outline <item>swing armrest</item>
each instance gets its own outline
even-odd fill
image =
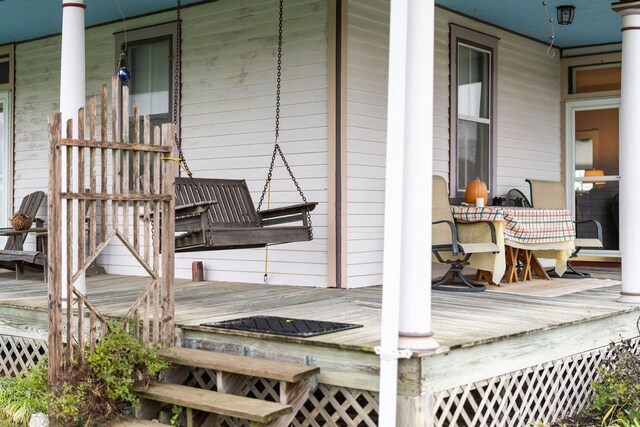
[[[314,210],[318,203],[319,202],[308,202],[299,204],[275,208],[258,212],[258,219],[260,224],[264,226],[280,224],[301,221],[306,225],[307,220],[306,215],[310,211]]]
[[[217,201],[203,201],[182,205],[176,206],[175,211],[176,217],[192,216],[199,215],[207,211],[211,205],[218,203]]]

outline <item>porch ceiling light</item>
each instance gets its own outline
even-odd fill
[[[575,6],[569,5],[562,5],[557,7],[557,22],[561,25],[568,25],[572,23],[574,16]]]

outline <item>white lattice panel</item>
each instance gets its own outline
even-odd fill
[[[487,426],[507,426],[520,427],[538,421],[550,422],[577,414],[589,404],[591,397],[590,382],[596,379],[599,366],[610,354],[610,347],[605,347],[593,351],[542,364],[483,381],[456,387],[436,394],[435,399],[435,426],[441,427],[450,426],[464,427]],[[631,343],[633,349],[637,354],[640,340],[636,339]]]
[[[378,408],[378,393],[321,384],[310,394],[309,398],[290,424],[296,427],[317,427],[340,426],[373,427],[377,426]],[[272,401],[279,401],[279,387],[278,382],[257,378],[251,378],[243,390],[242,395]],[[194,386],[215,390],[215,372],[204,369],[193,369],[188,384]],[[225,417],[216,424],[220,427],[228,427],[249,426],[241,420]]]
[[[47,351],[47,346],[45,341],[29,339],[20,337],[6,336],[0,336],[0,376],[17,376],[21,372],[34,366],[40,359],[46,355]]]

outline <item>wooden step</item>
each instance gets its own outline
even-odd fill
[[[174,384],[160,383],[152,385],[145,389],[136,390],[137,394],[143,398],[213,413],[248,420],[258,423],[267,423],[277,419],[283,415],[291,413],[293,409],[289,405],[239,396]]]
[[[154,427],[160,427],[165,424],[163,424],[157,421],[146,420],[124,417],[122,417],[116,420],[115,420],[108,424],[107,423],[107,427]]]
[[[204,368],[225,372],[295,383],[308,378],[318,373],[320,369],[317,367],[281,361],[255,358],[209,351],[192,349],[180,347],[173,347],[161,351],[160,354],[175,364]]]

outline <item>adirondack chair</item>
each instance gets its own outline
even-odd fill
[[[531,203],[534,208],[567,209],[564,186],[561,182],[525,179],[530,184],[531,198]],[[590,220],[575,222],[576,230],[575,249],[570,258],[576,257],[579,251],[584,248],[599,249],[603,248],[602,237],[602,225],[596,220]],[[580,272],[568,261],[567,266],[568,271],[563,274],[562,278],[587,278],[591,276],[586,273]],[[550,275],[556,274],[552,271]],[[580,236],[589,236],[587,237],[578,237]]]
[[[16,279],[22,279],[24,272],[24,267],[26,266],[45,270],[45,278],[46,280],[45,257],[41,239],[38,239],[38,246],[36,251],[24,251],[23,245],[28,233],[27,232],[19,233],[10,228],[0,229],[0,235],[8,236],[8,240],[3,250],[0,250],[0,268],[4,268],[16,271]],[[22,201],[20,208],[16,213],[22,213],[34,219],[37,228],[31,230],[41,229],[44,223],[42,219],[36,218],[37,212],[44,198],[45,193],[41,191],[37,191],[26,196]]]
[[[175,245],[175,252],[184,252],[262,247],[270,245],[312,240],[312,230],[308,214],[316,207],[316,202],[304,203],[256,212],[245,180],[189,178],[184,177],[175,179],[175,228],[176,232]]]
[[[491,235],[491,242],[459,242],[458,237],[458,228],[466,225],[456,223],[451,212],[446,180],[439,176],[433,176],[432,213],[432,251],[438,262],[450,265],[448,272],[440,279],[432,283],[432,289],[446,291],[469,292],[481,292],[487,288],[484,284],[467,279],[462,273],[465,266],[469,265],[469,259],[473,253],[499,253],[499,248],[497,244],[495,226],[489,221],[481,222],[489,228]],[[441,254],[452,254],[453,258],[445,257]]]

